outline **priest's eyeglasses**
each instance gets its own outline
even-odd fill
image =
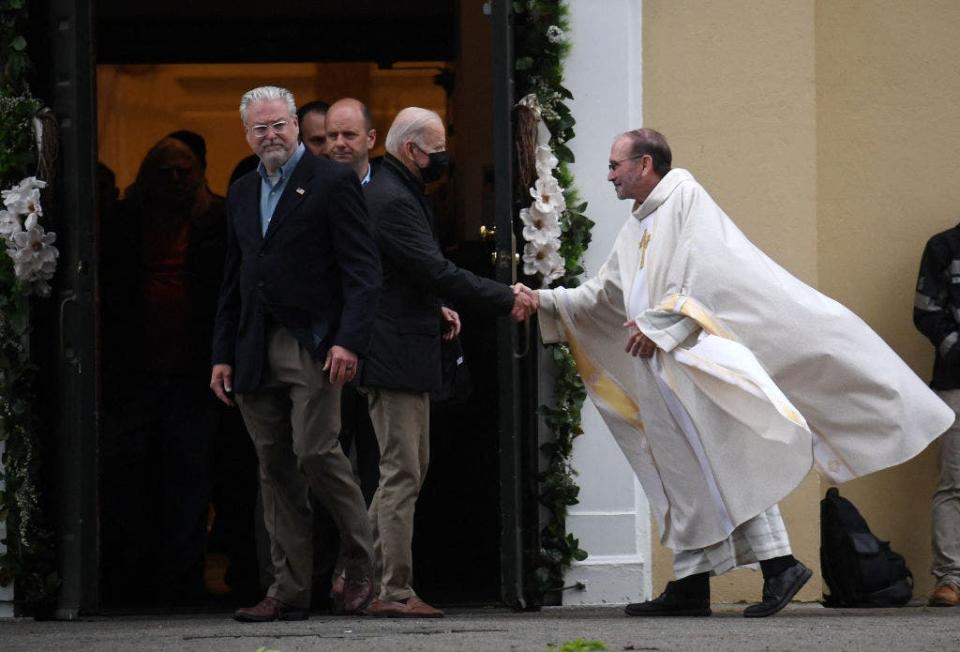
[[[282,120],[269,124],[256,124],[249,128],[256,138],[264,138],[269,132],[272,129],[274,133],[282,133],[285,129],[288,123],[286,120]]]
[[[629,157],[619,160],[610,160],[608,164],[608,168],[610,172],[614,172],[618,167],[621,164],[627,161],[636,160],[643,158],[647,154],[638,155]]]

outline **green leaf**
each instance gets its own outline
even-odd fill
[[[575,162],[575,158],[573,153],[567,146],[562,144],[558,144],[555,148],[555,153],[558,157],[565,161],[569,163]]]
[[[27,45],[26,39],[23,36],[19,35],[10,43],[11,48],[18,52],[24,51]]]

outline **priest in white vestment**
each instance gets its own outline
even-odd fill
[[[634,199],[634,208],[597,276],[578,287],[536,291],[543,341],[568,343],[589,394],[639,478],[657,520],[663,543],[674,551],[675,580],[655,600],[628,605],[627,614],[641,616],[709,616],[709,576],[759,562],[764,577],[763,601],[745,608],[745,617],[770,616],[784,607],[811,576],[811,571],[793,556],[777,503],[799,485],[812,466],[836,484],[904,462],[916,455],[951,425],[955,415],[864,322],[843,306],[796,279],[750,243],[688,171],[671,168],[672,155],[664,136],[647,128],[621,134],[612,145],[608,176],[620,199]]]

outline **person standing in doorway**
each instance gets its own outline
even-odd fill
[[[300,137],[307,150],[316,156],[328,158],[328,143],[326,131],[326,115],[330,105],[320,100],[314,100],[303,105],[298,109],[297,114],[300,130]]]
[[[514,312],[519,315],[532,306],[526,296],[516,295],[509,287],[458,267],[443,256],[435,237],[434,219],[426,194],[426,184],[441,179],[447,167],[446,136],[443,122],[435,112],[410,106],[396,116],[386,138],[387,156],[365,192],[370,215],[382,256],[384,287],[383,299],[376,315],[372,344],[358,383],[366,397],[380,452],[380,481],[368,514],[375,541],[377,597],[368,610],[371,615],[391,617],[440,617],[444,614],[417,596],[413,586],[412,547],[415,506],[429,466],[429,394],[439,389],[441,378],[441,339],[452,339],[461,332],[459,314],[441,301],[455,302],[504,315]]]
[[[369,183],[375,171],[369,157],[369,152],[375,146],[377,133],[373,126],[371,114],[364,104],[354,98],[344,98],[334,103],[327,112],[326,121],[327,149],[329,158],[351,166],[356,171],[363,187]]]
[[[350,169],[308,154],[299,141],[294,96],[284,88],[265,86],[246,92],[240,102],[240,116],[248,143],[261,163],[231,186],[228,198],[228,244],[214,337],[211,389],[223,403],[239,405],[259,457],[265,523],[270,539],[275,578],[264,599],[253,607],[237,610],[235,619],[244,621],[307,619],[311,596],[313,515],[309,507],[308,486],[337,522],[345,562],[344,612],[360,613],[372,599],[372,546],[363,497],[338,442],[340,387],[353,378],[370,342],[373,312],[379,301],[382,270],[357,177]]]
[[[142,593],[145,586],[155,585],[156,599],[167,604],[194,601],[204,596],[204,561],[208,504],[211,496],[210,453],[217,424],[216,405],[205,386],[217,295],[226,247],[225,201],[208,190],[201,155],[193,148],[204,139],[193,132],[176,132],[154,144],[144,159],[133,184],[102,224],[101,285],[103,348],[104,436],[101,443],[104,460],[104,548],[114,564],[104,576],[106,595]]]

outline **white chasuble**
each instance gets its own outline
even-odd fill
[[[657,520],[663,543],[676,551],[706,548],[727,538],[735,528],[771,508],[797,486],[814,464],[831,481],[840,482],[898,464],[916,455],[953,422],[953,413],[865,323],[844,307],[794,278],[751,244],[688,172],[677,168],[666,175],[622,227],[612,252],[596,276],[575,289],[540,290],[540,328],[545,343],[567,341],[589,394],[639,478]],[[649,363],[623,352],[629,332],[621,325],[631,318],[659,348]],[[641,221],[651,219],[646,240]]]
[[[657,384],[657,388],[677,426],[684,435],[697,462],[717,517],[723,529],[732,531],[734,527],[730,516],[720,495],[714,475],[706,456],[699,433],[693,421],[666,380],[663,369],[657,357],[638,358],[639,362],[647,365]],[[645,262],[646,249],[650,243],[655,212],[639,220],[642,233],[640,244],[640,260],[638,264],[628,302],[628,315],[640,315],[650,307]]]

